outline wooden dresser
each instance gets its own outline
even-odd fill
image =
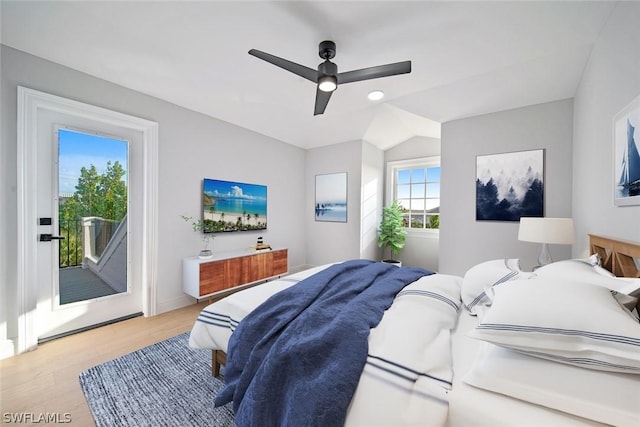
[[[190,296],[199,299],[237,287],[241,287],[285,274],[288,270],[288,249],[277,249],[272,251],[259,252],[246,250],[214,254],[213,258],[201,259],[197,257],[191,257],[183,259],[183,291]]]

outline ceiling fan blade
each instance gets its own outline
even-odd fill
[[[316,99],[315,103],[314,116],[323,114],[330,99],[333,92],[324,92],[317,88],[316,95]]]
[[[411,73],[411,61],[404,61],[401,62],[377,66],[361,69],[340,73],[337,76],[338,84],[347,83],[378,78],[391,76],[400,74]]]
[[[287,60],[252,48],[248,53],[256,57],[295,74],[311,81],[317,83],[318,76],[317,70],[312,69],[307,67]]]

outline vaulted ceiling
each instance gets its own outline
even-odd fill
[[[307,148],[363,139],[385,150],[414,136],[440,137],[440,123],[481,114],[573,97],[595,41],[616,3],[609,1],[458,2],[408,1],[137,1],[1,1],[1,43],[6,45],[300,147]],[[315,84],[247,54],[252,47],[315,69],[320,62],[318,43],[331,39],[338,46],[334,61],[341,72],[411,59],[413,71],[409,74],[341,85],[333,95],[324,114],[313,116]],[[383,101],[369,101],[366,94],[375,89],[386,92]]]

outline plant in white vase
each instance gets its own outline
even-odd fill
[[[212,257],[212,252],[209,248],[209,244],[215,237],[213,233],[207,232],[205,222],[200,219],[195,219],[189,216],[181,215],[181,216],[186,222],[190,222],[192,226],[194,232],[198,232],[202,233],[201,238],[205,245],[203,249],[199,252],[199,257],[204,259]]]
[[[379,227],[378,246],[389,251],[391,255],[392,259],[383,259],[382,262],[390,263],[401,267],[401,261],[392,258],[398,255],[405,244],[406,232],[403,227],[403,219],[402,210],[395,200],[390,206],[383,208],[382,220]]]

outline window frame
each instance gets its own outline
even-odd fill
[[[425,168],[437,166],[441,167],[441,156],[431,156],[411,159],[392,161],[387,162],[385,201],[385,206],[389,206],[396,198],[396,190],[397,186],[396,181],[397,171],[403,169],[409,169],[419,167],[425,167]],[[419,237],[434,237],[439,236],[440,229],[424,228],[419,228],[402,227],[409,235]],[[441,180],[440,185],[441,188]]]

